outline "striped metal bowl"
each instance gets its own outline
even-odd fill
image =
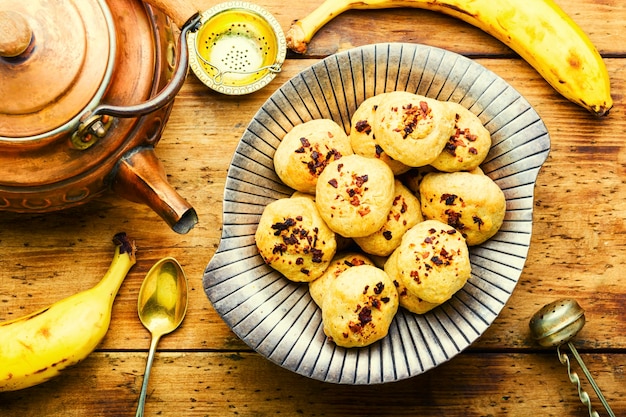
[[[515,288],[525,263],[531,239],[534,190],[538,173],[549,153],[550,139],[544,123],[526,100],[513,88],[495,74],[472,60],[442,49],[416,44],[395,43],[364,46],[333,55],[306,69],[279,88],[264,104],[247,127],[234,154],[225,185],[223,213],[223,231],[219,247],[207,266],[203,279],[206,294],[216,310],[237,335],[254,350],[280,366],[316,380],[345,384],[376,384],[397,381],[421,374],[451,359],[477,340],[497,317]],[[255,245],[254,234],[264,207],[273,200],[290,196],[293,191],[283,184],[274,172],[273,155],[283,136],[295,125],[317,118],[331,118],[349,131],[350,117],[362,101],[373,95],[394,90],[410,91],[441,100],[458,102],[476,114],[491,133],[493,143],[489,155],[481,167],[503,190],[507,201],[506,217],[501,230],[487,242],[470,248],[472,274],[466,285],[447,302],[426,314],[417,315],[400,308],[386,338],[364,348],[342,349],[326,339],[322,329],[321,312],[309,294],[307,285],[292,282],[265,264]]]

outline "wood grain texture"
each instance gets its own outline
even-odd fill
[[[434,415],[475,416],[523,416],[536,415],[560,417],[577,417],[585,415],[585,408],[580,404],[574,387],[568,383],[566,370],[553,354],[495,354],[473,353],[460,356],[440,366],[436,371],[397,383],[367,386],[336,385],[309,380],[281,368],[252,353],[160,352],[156,356],[147,397],[146,415],[181,416],[237,416],[244,417],[278,415],[344,417],[349,415],[368,416],[430,416]],[[90,415],[117,417],[133,415],[141,385],[145,358],[143,354],[128,352],[104,352],[95,354],[56,380],[26,391],[10,394],[0,392],[0,414],[18,417],[36,415],[67,417]],[[619,355],[594,354],[583,357],[601,386],[616,415],[626,413],[626,401],[618,388],[624,384],[624,376],[615,373],[616,368],[610,365],[619,359]],[[98,394],[85,396],[86,391]],[[594,407],[602,406],[595,400]]]
[[[307,56],[290,56],[281,72],[269,86],[249,96],[223,96],[208,90],[191,73],[175,101],[171,116],[157,150],[173,186],[196,207],[201,222],[188,234],[178,236],[147,208],[108,194],[81,207],[45,215],[0,214],[0,321],[25,314],[95,284],[107,269],[113,248],[113,233],[123,230],[137,241],[137,261],[116,298],[110,331],[97,350],[87,360],[52,382],[24,391],[0,394],[0,416],[126,416],[134,413],[150,338],[136,316],[137,294],[146,271],[160,258],[173,255],[181,262],[189,278],[190,297],[188,314],[180,329],[160,341],[145,414],[171,416],[246,416],[293,415],[319,416],[370,415],[398,416],[407,415],[524,416],[533,415],[577,417],[587,415],[554,352],[538,348],[529,336],[528,320],[537,309],[558,297],[575,297],[586,310],[587,323],[575,341],[617,415],[626,415],[626,290],[626,151],[625,147],[626,35],[626,6],[618,0],[557,2],[582,26],[605,57],[611,78],[615,105],[608,118],[597,119],[555,93],[532,68],[486,34],[445,16],[419,10],[367,11],[349,12],[335,19],[315,37]],[[324,384],[289,373],[254,353],[230,331],[210,304],[202,288],[202,272],[219,244],[224,181],[232,154],[249,120],[274,89],[326,54],[378,41],[409,41],[444,47],[470,56],[505,79],[529,101],[543,119],[551,136],[551,152],[540,173],[535,191],[534,229],[527,263],[513,295],[490,329],[467,351],[429,373],[398,383],[372,387],[354,387]],[[283,0],[265,0],[257,3],[274,14],[284,28],[313,8],[313,3],[297,2],[285,7]],[[218,2],[193,1],[201,11]]]

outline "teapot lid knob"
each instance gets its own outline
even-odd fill
[[[56,2],[29,0],[1,0],[0,5],[0,95],[0,140],[21,143],[25,141],[36,141],[52,132],[60,131],[83,110],[101,97],[109,81],[115,62],[115,23],[104,1]]]
[[[31,43],[33,32],[27,20],[19,13],[12,11],[0,11],[0,57],[11,58],[15,57],[25,52]]]

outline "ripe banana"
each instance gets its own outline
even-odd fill
[[[540,73],[545,80],[561,95],[598,116],[606,116],[613,104],[608,73],[600,55],[587,36],[573,20],[551,0],[339,0],[326,0],[315,10],[303,19],[295,21],[286,34],[288,47],[295,52],[304,53],[310,40],[321,27],[336,16],[350,9],[417,8],[440,12],[455,17],[479,28],[498,39],[516,52]]]
[[[116,295],[129,270],[135,263],[135,245],[123,232],[114,236],[116,246],[114,256],[107,272],[98,284],[89,290],[83,291],[61,300],[44,309],[10,321],[0,322],[0,391],[12,391],[30,387],[48,380],[57,375],[64,369],[79,362],[92,352],[107,333],[111,317],[111,308]]]

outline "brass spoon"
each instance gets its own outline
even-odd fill
[[[188,301],[187,279],[181,266],[174,258],[168,257],[159,261],[150,269],[145,278],[140,289],[138,299],[138,314],[142,323],[150,332],[152,336],[140,397],[135,417],[143,416],[149,376],[157,345],[162,336],[170,333],[179,327],[186,313]]]
[[[592,407],[589,396],[581,387],[580,379],[576,373],[571,371],[569,357],[559,349],[566,343],[610,417],[616,417],[575,347],[570,340],[581,330],[585,323],[584,309],[573,299],[561,299],[548,304],[535,313],[531,319],[529,325],[532,334],[537,343],[545,347],[551,347],[556,346],[559,360],[562,364],[567,365],[569,378],[572,383],[577,385],[580,401],[588,407],[590,417],[596,417],[600,416]]]

